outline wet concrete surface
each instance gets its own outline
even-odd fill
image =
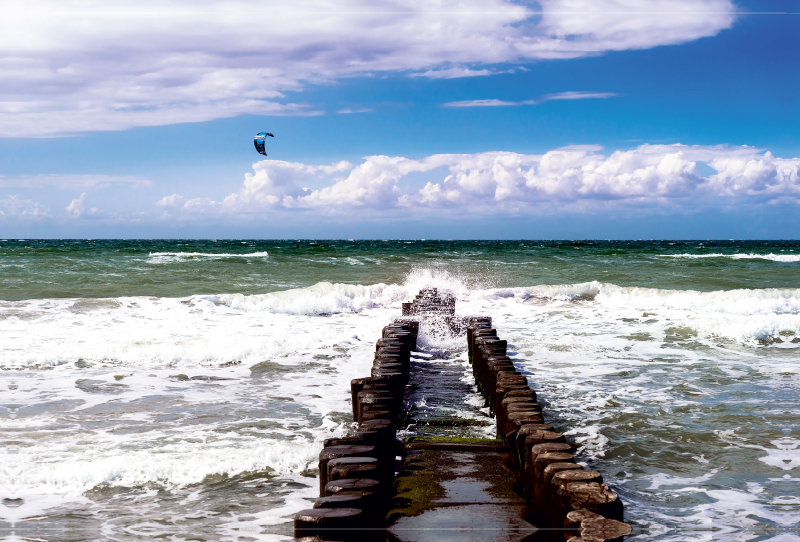
[[[440,354],[413,353],[411,361],[411,372],[405,395],[406,406],[408,411],[405,424],[408,435],[466,438],[482,438],[494,434],[494,418],[489,416],[481,396],[477,393],[471,368],[464,353]]]

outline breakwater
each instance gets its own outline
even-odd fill
[[[528,540],[585,542],[619,541],[632,530],[623,520],[623,504],[597,471],[587,470],[576,463],[570,443],[548,423],[535,391],[507,354],[507,342],[498,338],[490,317],[456,317],[454,298],[430,288],[421,290],[412,303],[403,303],[402,316],[383,328],[382,336],[377,342],[371,375],[351,381],[351,399],[356,430],[341,437],[327,439],[319,456],[320,496],[312,507],[294,515],[295,537],[300,540],[353,540],[410,542],[428,540]],[[477,386],[495,420],[496,438],[414,437],[398,441],[397,432],[409,422],[405,396],[413,387],[427,386],[431,392],[447,397],[447,380],[432,375],[409,385],[414,373],[412,359],[421,325],[453,333],[466,332],[468,354]],[[437,420],[437,427],[447,427],[448,421]]]

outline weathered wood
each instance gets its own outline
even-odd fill
[[[370,456],[375,453],[375,447],[363,445],[339,445],[325,448],[319,453],[320,496],[323,496],[325,486],[327,482],[327,463],[332,459],[343,457]]]
[[[624,536],[631,534],[632,530],[631,526],[625,523],[616,520],[603,518],[591,518],[581,522],[580,529],[581,537],[586,542],[622,542]]]
[[[561,525],[568,512],[574,509],[570,505],[570,493],[564,487],[571,483],[598,484],[598,489],[603,480],[602,475],[598,472],[590,470],[577,469],[575,470],[567,470],[555,473],[550,480],[550,503],[551,524],[555,526]],[[548,477],[545,471],[545,479]]]
[[[329,482],[325,485],[324,492],[324,496],[331,496],[343,492],[356,491],[361,490],[375,492],[380,491],[380,481],[376,479],[366,478],[349,478]]]
[[[580,482],[573,482],[563,487],[562,491],[569,500],[567,507],[571,510],[578,510],[583,509],[595,512],[602,515],[606,518],[621,521],[623,520],[623,507],[618,495],[603,484],[594,485]]]
[[[589,519],[604,519],[599,514],[586,510],[575,510],[568,513],[564,521],[564,526],[565,530],[564,535],[564,539],[567,540],[574,536],[580,536],[580,526],[583,521]]]
[[[547,453],[539,454],[534,461],[532,473],[533,502],[538,506],[542,505],[545,501],[543,494],[543,490],[546,486],[544,482],[544,470],[551,464],[559,463],[562,464],[575,464],[574,457],[572,454],[560,452]],[[578,468],[576,467],[564,467],[567,468]]]
[[[353,477],[351,476],[342,476],[340,475],[336,477],[332,476],[332,473],[335,468],[343,468],[349,465],[361,466],[366,465],[373,465],[377,467],[378,463],[378,459],[374,457],[342,457],[329,460],[327,464],[327,477],[330,482],[341,478]],[[360,477],[365,477],[369,478],[374,476],[367,475],[363,476],[357,476]]]
[[[295,537],[314,536],[334,536],[341,535],[345,531],[352,531],[363,524],[364,516],[362,510],[353,508],[313,508],[296,512],[294,519],[294,527]]]
[[[350,464],[342,464],[331,467],[329,463],[329,475],[328,480],[333,481],[343,479],[368,477],[378,479],[383,477],[380,471],[377,463],[373,464],[365,463],[352,463]]]
[[[313,508],[356,508],[368,513],[373,511],[374,507],[375,493],[368,491],[344,491],[333,495],[319,498],[314,501]]]

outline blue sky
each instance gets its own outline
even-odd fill
[[[800,198],[800,1],[659,0],[445,1],[434,11],[421,2],[304,1],[291,10],[273,4],[213,3],[200,10],[195,3],[116,2],[113,8],[45,0],[7,3],[0,13],[7,26],[0,44],[0,229],[2,237],[632,238],[799,238]],[[262,130],[273,132],[266,161],[254,152],[252,136]]]

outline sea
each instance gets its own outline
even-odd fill
[[[0,540],[191,540],[254,541],[291,540],[293,513],[310,506],[317,494],[316,461],[323,439],[352,430],[349,380],[368,375],[379,332],[423,286],[452,291],[458,315],[489,315],[519,369],[526,374],[544,404],[548,420],[577,446],[576,459],[599,472],[624,501],[635,541],[800,541],[800,241],[619,241],[233,240],[1,240],[0,254]],[[448,359],[473,387],[463,338],[441,333],[421,334],[416,362]],[[481,399],[473,392],[449,415],[489,420]],[[472,432],[491,434],[493,429],[476,423]],[[408,427],[405,434],[424,434],[423,428]]]

